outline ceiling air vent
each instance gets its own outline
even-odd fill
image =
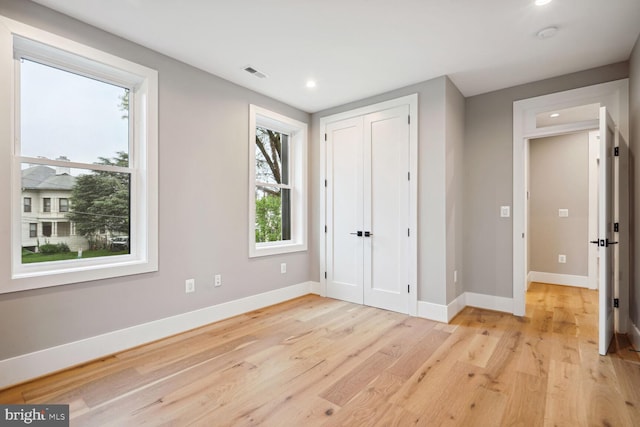
[[[247,72],[259,78],[263,78],[267,77],[266,74],[263,73],[257,70],[251,66],[247,66],[243,69]]]

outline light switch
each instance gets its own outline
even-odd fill
[[[568,209],[559,209],[559,217],[567,217],[569,216],[569,212]]]
[[[500,211],[500,216],[504,218],[510,217],[510,206],[501,206]]]

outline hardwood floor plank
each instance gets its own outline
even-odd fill
[[[615,370],[617,381],[630,419],[633,425],[640,426],[640,363],[635,363],[625,360],[612,357],[611,361]]]
[[[550,362],[550,369],[547,387],[545,418],[545,425],[584,425],[586,422],[586,409],[584,399],[585,398],[581,390],[581,371],[579,366],[574,364],[554,360]]]
[[[395,359],[391,356],[380,352],[376,352],[353,370],[346,376],[340,379],[329,388],[320,394],[321,397],[339,406],[343,406],[347,403],[385,369],[392,364]]]
[[[597,292],[586,289],[531,283],[524,317],[467,307],[449,325],[311,295],[224,320],[1,391],[0,403],[68,403],[73,426],[137,426],[141,425],[246,426],[425,426],[438,425],[473,426],[509,425],[588,426],[593,425],[630,426],[640,425],[640,358],[625,337],[617,336],[611,347],[611,354],[602,358],[597,352]]]
[[[509,394],[501,421],[501,425],[510,426],[524,426],[531,427],[544,425],[544,419],[546,403],[547,389],[547,379],[546,377],[518,372],[515,375],[515,380],[512,384],[512,389]]]

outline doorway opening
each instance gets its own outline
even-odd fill
[[[526,143],[527,161],[526,199],[527,221],[527,290],[532,282],[597,289],[598,279],[598,253],[597,246],[587,243],[598,234],[598,164],[599,142],[598,131],[594,129],[529,139]]]
[[[525,314],[525,298],[530,268],[529,240],[532,232],[529,228],[528,183],[528,163],[531,140],[588,131],[598,128],[603,136],[600,155],[600,178],[607,180],[599,182],[600,204],[599,208],[598,247],[600,258],[600,313],[606,313],[606,321],[600,320],[600,332],[605,331],[609,337],[613,332],[614,316],[617,332],[626,332],[626,319],[628,315],[628,298],[620,298],[621,308],[613,310],[614,298],[628,294],[628,285],[619,273],[621,268],[628,271],[624,261],[628,253],[628,245],[623,244],[608,248],[624,237],[617,228],[628,225],[628,199],[625,195],[627,181],[621,161],[617,159],[613,168],[613,146],[620,147],[620,151],[627,151],[626,141],[628,133],[628,79],[622,80],[514,102],[513,191],[513,314],[521,316]],[[564,115],[570,118],[563,121],[542,123],[541,119],[546,115],[550,120]],[[596,120],[588,114],[597,107],[605,106]],[[571,214],[564,208],[557,207],[556,216]],[[615,193],[615,201],[606,201],[605,194],[613,198]],[[615,190],[613,184],[614,168],[616,173]],[[601,336],[600,353],[605,341]],[[613,217],[617,223],[615,238]],[[555,254],[558,262],[562,254]],[[615,205],[615,213],[610,208]]]

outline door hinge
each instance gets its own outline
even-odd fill
[[[408,124],[410,124],[410,117],[412,116],[408,115]]]
[[[324,272],[324,278],[327,279],[327,272]]]
[[[408,172],[408,180],[410,180],[410,172]]]
[[[408,283],[407,288],[407,292],[410,293],[410,286]]]
[[[324,186],[327,187],[327,181],[325,178],[324,182]]]
[[[614,147],[614,156],[618,157],[620,155],[619,152],[619,147]]]
[[[410,238],[410,229],[408,229],[408,234],[407,234]]]
[[[324,136],[324,141],[327,141],[327,133],[325,133]]]
[[[325,225],[324,228],[325,233],[327,233],[328,229],[327,230],[327,225]]]
[[[615,308],[619,308],[619,300],[618,298],[614,298],[613,301],[613,307]]]
[[[614,224],[614,232],[619,232],[619,223],[617,222],[615,223]]]

